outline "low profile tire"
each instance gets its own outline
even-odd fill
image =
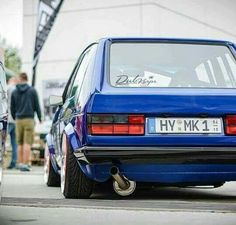
[[[50,160],[50,155],[48,150],[47,143],[45,147],[45,151],[44,168],[44,180],[47,185],[47,186],[54,187],[60,187],[60,175],[57,173],[55,171],[52,165],[51,158]]]
[[[82,171],[80,168],[76,158],[72,152],[71,149],[70,145],[68,142],[66,135],[64,133],[62,141],[63,158],[62,158],[61,179],[61,190],[65,198],[89,198],[92,193],[94,185],[94,182],[88,178],[86,176]]]

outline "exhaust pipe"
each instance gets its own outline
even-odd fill
[[[114,191],[118,194],[122,196],[126,196],[130,195],[135,191],[136,187],[136,183],[135,181],[131,181],[126,178],[126,177],[121,174],[120,173],[118,168],[114,166],[112,168],[111,166],[110,173],[113,178],[114,178],[113,185]]]
[[[110,170],[110,172],[115,181],[116,181],[121,189],[124,190],[128,189],[130,185],[130,183],[127,179],[126,180],[124,176],[119,173],[119,169],[116,167],[112,167]]]

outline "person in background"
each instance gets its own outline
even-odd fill
[[[6,168],[11,169],[16,168],[17,158],[17,145],[16,140],[15,125],[15,121],[12,117],[10,107],[11,103],[11,99],[12,93],[13,92],[18,81],[19,80],[15,77],[13,77],[9,79],[8,84],[7,95],[8,93],[8,133],[10,136],[10,140],[12,149],[12,153],[10,165]]]
[[[34,134],[34,124],[35,126],[34,117],[36,111],[39,120],[41,123],[41,112],[37,93],[35,89],[27,84],[28,80],[28,77],[26,73],[21,73],[19,76],[19,82],[16,86],[16,88],[13,92],[11,98],[11,112],[12,116],[16,121],[16,133],[18,148],[18,157],[19,169],[22,171],[31,171],[31,146],[33,142]]]

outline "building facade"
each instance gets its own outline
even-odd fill
[[[76,0],[64,0],[62,7],[49,36],[42,50],[37,70],[37,76],[36,85],[41,97],[43,90],[43,82],[55,79],[68,79],[68,78],[79,55],[84,48],[90,43],[102,37],[113,36],[125,37],[127,36],[168,37],[206,38],[215,39],[225,39],[231,41],[236,42],[236,16],[235,12],[236,8],[236,1],[232,0],[227,0],[223,1],[219,0],[153,0],[88,0],[84,1]],[[22,50],[23,64],[23,69],[31,76],[32,70],[32,62],[37,21],[37,14],[38,0],[24,0],[23,5],[23,46]]]

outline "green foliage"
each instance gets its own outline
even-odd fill
[[[22,63],[21,59],[19,55],[18,49],[17,48],[7,47],[9,48],[5,49],[5,56],[4,54],[5,60],[5,67],[9,69],[15,73],[18,74],[20,72]]]
[[[5,63],[5,68],[7,68],[9,72],[7,74],[9,73],[9,76],[15,75],[19,73],[20,73],[22,64],[21,56],[20,58],[19,54],[19,50],[15,47],[13,47],[7,44],[6,39],[0,37],[0,45],[4,50],[5,51],[4,56],[5,60],[4,65]]]

